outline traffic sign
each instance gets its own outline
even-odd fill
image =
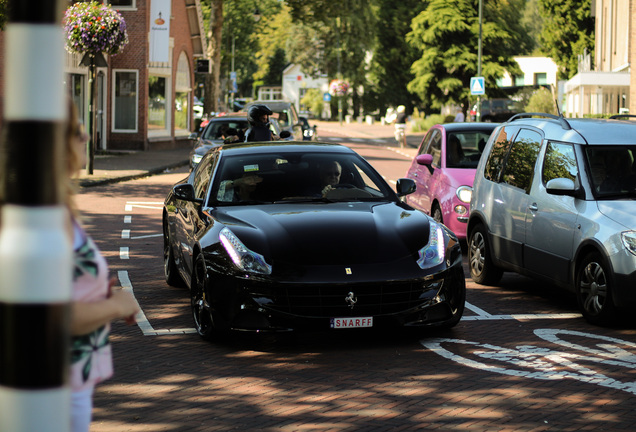
[[[323,101],[326,102],[330,102],[331,100],[331,94],[330,94],[326,92],[326,93],[323,94]]]
[[[484,77],[471,77],[470,83],[470,87],[471,95],[484,95],[485,93],[485,84]]]

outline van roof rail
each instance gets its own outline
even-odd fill
[[[531,112],[527,112],[525,113],[520,113],[513,116],[507,121],[511,121],[519,118],[540,117],[553,119],[558,120],[564,130],[570,130],[571,126],[563,116],[559,116],[552,114],[547,113]]]
[[[631,118],[636,118],[636,115],[630,114],[618,114],[610,116],[609,119],[614,119]]]

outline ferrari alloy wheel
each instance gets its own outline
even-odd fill
[[[494,265],[490,256],[490,250],[484,226],[479,224],[471,231],[468,244],[468,255],[471,278],[477,283],[486,285],[490,285],[498,283],[503,274],[502,270]]]
[[[175,261],[169,236],[168,223],[166,219],[164,219],[163,226],[163,231],[164,247],[163,251],[164,265],[164,272],[166,283],[171,286],[178,287],[184,286],[184,282],[179,274]]]
[[[597,251],[587,255],[577,269],[576,286],[576,295],[578,304],[582,314],[587,321],[593,324],[606,324],[612,321],[616,315],[616,310],[611,293],[611,283],[607,269],[601,255]]]
[[[205,262],[201,254],[196,258],[191,285],[191,308],[196,330],[198,334],[206,340],[210,340],[214,338],[214,321],[212,315],[212,309],[206,286],[206,269]]]

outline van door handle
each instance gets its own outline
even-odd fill
[[[532,203],[534,204],[529,205],[528,209],[533,212],[534,212],[538,211],[538,207],[536,203]]]

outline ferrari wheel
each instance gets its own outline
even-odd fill
[[[178,287],[183,287],[184,283],[179,273],[175,262],[172,248],[169,235],[168,223],[164,218],[163,227],[163,231],[164,247],[163,251],[164,265],[164,274],[166,283],[171,286]]]
[[[215,335],[214,322],[212,312],[212,308],[206,284],[207,279],[205,262],[201,254],[196,258],[191,285],[191,307],[196,331],[201,337],[207,340],[212,340]]]

